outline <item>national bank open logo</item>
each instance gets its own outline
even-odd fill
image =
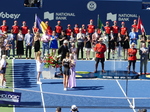
[[[87,4],[87,9],[91,11],[93,11],[97,8],[97,4],[93,1],[89,1]]]

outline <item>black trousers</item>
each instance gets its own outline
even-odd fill
[[[79,57],[79,53],[81,49],[81,57],[83,60],[83,52],[84,42],[78,42],[77,45],[77,60]]]
[[[28,50],[29,52],[29,58],[31,58],[31,52],[32,46],[26,46],[26,58],[28,58]]]
[[[99,63],[100,61],[101,63],[102,70],[104,70],[104,64],[105,58],[96,58],[98,57],[95,58],[96,64],[95,62],[96,67],[96,71]]]
[[[127,61],[129,62],[128,68],[129,72],[131,68],[131,63],[132,65],[133,71],[135,71],[135,66],[136,60],[132,61],[131,60]]]

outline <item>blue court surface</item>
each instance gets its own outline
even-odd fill
[[[128,80],[121,78],[112,78],[110,79],[102,77],[100,78],[101,73],[99,72],[95,75],[98,77],[94,78],[89,76],[89,78],[77,78],[76,82],[78,86],[67,91],[63,91],[63,82],[62,78],[48,79],[44,79],[43,80],[41,76],[42,85],[36,85],[36,65],[35,60],[14,60],[14,91],[22,93],[21,101],[21,105],[19,107],[15,107],[15,112],[55,112],[55,108],[58,106],[62,107],[62,112],[69,112],[71,105],[77,105],[80,112],[136,112],[140,109],[147,108],[150,112],[150,89],[149,91],[150,84],[149,75],[145,76],[146,75],[142,76],[138,79],[128,79]],[[116,71],[126,71],[128,65],[127,61],[105,61],[105,70],[107,71],[111,70],[117,72],[119,76],[119,72]],[[90,72],[94,71],[94,61],[77,61],[76,71],[86,71]],[[139,72],[139,62],[136,62],[136,72]],[[99,63],[99,71],[101,67]],[[137,75],[135,74],[127,74],[130,75]],[[147,72],[150,72],[149,68]],[[147,66],[149,67],[150,62]]]

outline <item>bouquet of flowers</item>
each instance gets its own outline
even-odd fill
[[[45,68],[49,68],[49,66],[51,66],[55,68],[59,68],[61,65],[62,64],[60,60],[58,59],[62,56],[60,55],[56,56],[48,54],[45,58],[44,60],[44,64]]]

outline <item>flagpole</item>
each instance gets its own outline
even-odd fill
[[[99,28],[99,13],[97,16],[97,28]]]
[[[35,12],[35,23],[37,19],[37,14]]]

